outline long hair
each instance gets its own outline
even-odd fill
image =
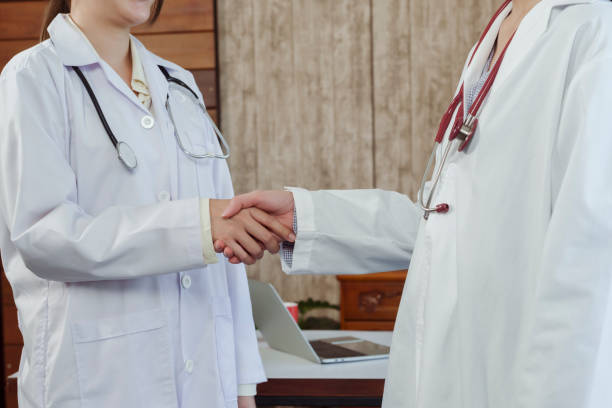
[[[41,42],[49,38],[47,30],[49,25],[58,14],[63,13],[70,13],[70,0],[49,0],[48,5],[45,12],[41,29],[40,38]],[[147,24],[153,24],[158,18],[161,12],[164,0],[155,0],[152,9],[151,15]]]

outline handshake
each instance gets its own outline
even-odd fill
[[[293,193],[286,191],[256,191],[251,193],[237,196],[230,200],[210,199],[211,230],[215,251],[224,254],[232,264],[244,263],[250,265],[263,257],[265,250],[276,254],[280,249],[280,243],[284,241],[294,242],[296,238],[293,230],[294,210],[294,204]]]

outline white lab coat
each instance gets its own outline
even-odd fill
[[[452,153],[433,203],[448,202],[451,208],[448,214],[433,214],[425,223],[421,210],[402,194],[380,191],[295,191],[298,220],[298,237],[291,267],[283,265],[287,273],[360,273],[398,269],[410,267],[397,318],[383,403],[386,408],[610,408],[612,403],[612,72],[612,4],[598,1],[542,0],[522,21],[484,107],[477,132],[467,153]],[[468,90],[480,75],[508,9],[498,19],[463,75]]]
[[[153,100],[154,126],[146,129],[148,113],[120,77],[87,46],[82,36],[60,15],[49,26],[50,39],[15,56],[0,76],[0,246],[4,268],[13,290],[24,344],[19,373],[19,407],[100,408],[236,407],[237,384],[252,384],[265,380],[256,340],[244,267],[223,262],[205,266],[202,251],[199,197],[232,197],[232,186],[226,162],[218,159],[192,160],[178,148],[165,106],[168,84],[158,65],[198,90],[191,73],[156,56],[137,43]],[[123,166],[72,66],[80,66],[91,85],[117,138],[129,143],[137,155],[138,166],[132,173]],[[202,118],[183,118],[189,143],[219,150],[215,134]],[[180,114],[182,101],[173,100],[175,114]]]

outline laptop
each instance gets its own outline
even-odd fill
[[[274,349],[298,356],[316,363],[324,364],[378,359],[387,358],[389,354],[389,347],[351,336],[346,336],[308,341],[293,318],[275,289],[271,284],[249,279],[249,289],[253,308],[254,322],[268,344]]]

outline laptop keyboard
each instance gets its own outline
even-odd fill
[[[324,341],[317,340],[315,341],[310,341],[310,343],[316,353],[322,358],[331,358],[352,357],[361,356],[365,355],[365,354],[345,348],[340,346],[334,345]]]

